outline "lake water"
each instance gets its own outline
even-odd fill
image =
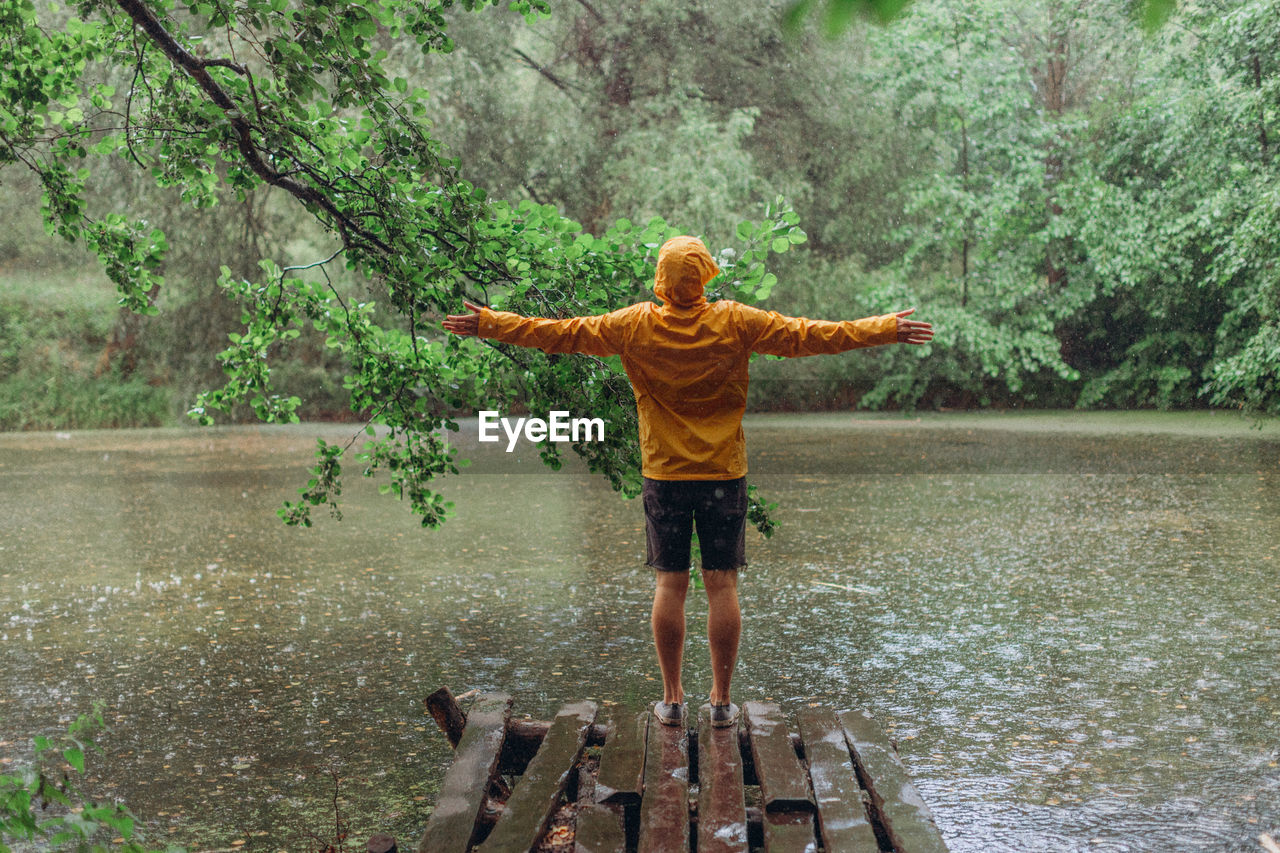
[[[893,739],[953,851],[1254,851],[1261,833],[1280,833],[1280,430],[1221,415],[1065,415],[874,418],[845,415],[748,418],[752,480],[780,506],[781,530],[768,542],[749,532],[738,700],[769,698],[792,710],[810,703],[867,708]],[[149,839],[204,850],[302,851],[332,828],[334,786],[355,847],[380,830],[414,844],[451,753],[420,704],[435,687],[511,691],[517,711],[546,718],[565,700],[650,701],[660,689],[647,626],[652,577],[643,567],[642,510],[581,471],[548,472],[532,454],[477,446],[472,421],[458,439],[477,464],[441,485],[457,513],[441,530],[423,531],[406,509],[358,478],[348,484],[341,523],[320,512],[313,530],[286,529],[273,512],[305,480],[315,436],[344,441],[350,426],[0,435],[0,772],[29,756],[31,736],[53,733],[101,699],[111,729],[90,761],[91,790],[126,801],[148,824]],[[692,592],[685,683],[700,703],[709,684],[703,602]]]

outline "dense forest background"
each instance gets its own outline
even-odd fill
[[[781,196],[794,206],[809,240],[770,262],[779,281],[764,305],[786,313],[844,319],[913,306],[939,330],[933,345],[797,361],[760,361],[753,370],[754,408],[939,407],[1235,408],[1280,413],[1280,0],[1185,3],[1157,32],[1146,34],[1125,4],[1095,0],[918,0],[892,25],[856,24],[831,37],[813,25],[791,32],[782,23],[789,3],[579,0],[553,4],[553,14],[533,22],[505,8],[449,12],[453,54],[428,54],[386,38],[387,64],[431,93],[431,125],[471,181],[495,197],[553,205],[592,233],[603,234],[620,218],[642,223],[654,215],[705,238],[714,253],[733,242],[735,225]],[[327,254],[334,242],[281,191],[263,187],[207,208],[184,205],[179,187],[161,188],[120,153],[120,168],[98,175],[87,202],[96,209],[146,217],[166,234],[165,286],[151,294],[158,314],[126,312],[93,256],[45,234],[38,181],[18,164],[0,170],[0,429],[151,425],[178,421],[199,391],[222,383],[218,356],[242,311],[217,285],[221,265],[250,278],[261,256],[302,264]],[[302,337],[275,371],[279,387],[302,389],[304,418],[350,417],[342,363],[318,332]],[[353,277],[338,284],[355,295],[369,286]],[[71,13],[41,12],[58,25]]]

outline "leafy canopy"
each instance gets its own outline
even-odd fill
[[[285,266],[263,257],[252,281],[223,270],[219,284],[242,308],[241,324],[220,356],[227,382],[201,396],[191,414],[203,422],[244,403],[264,422],[296,422],[300,398],[276,391],[272,370],[308,324],[325,333],[327,345],[345,358],[352,409],[368,420],[368,439],[357,458],[365,475],[385,474],[384,490],[407,500],[426,526],[443,521],[449,506],[429,483],[458,467],[445,433],[459,428],[448,413],[491,407],[517,396],[534,410],[567,409],[606,419],[606,440],[572,448],[617,489],[634,494],[639,482],[635,412],[628,384],[616,361],[579,357],[557,358],[510,347],[443,336],[436,321],[466,298],[542,317],[600,313],[646,297],[657,247],[678,230],[660,218],[641,223],[619,220],[601,235],[589,234],[550,205],[496,201],[464,177],[460,164],[431,134],[426,92],[387,68],[388,47],[409,40],[425,54],[451,51],[445,16],[453,0],[376,0],[362,4],[281,0],[88,0],[41,17],[30,0],[0,0],[0,77],[0,162],[22,162],[40,177],[46,226],[68,240],[82,240],[97,253],[127,308],[150,314],[163,277],[167,236],[144,218],[94,211],[85,199],[96,168],[122,157],[197,208],[211,208],[226,189],[240,196],[265,185],[288,194],[333,236],[332,253],[311,263]],[[768,294],[776,280],[763,266],[767,257],[805,239],[794,213],[780,199],[759,221],[743,223],[713,291],[750,303]],[[290,524],[309,524],[311,508],[328,504],[336,514],[347,448],[320,442],[312,479],[280,513]],[[375,285],[381,302],[356,300],[334,284],[337,264]],[[530,17],[548,13],[546,0],[512,0],[510,7]],[[752,514],[762,532],[772,529],[766,504],[756,499]],[[548,443],[540,449],[546,463],[559,467],[559,448]],[[486,3],[462,0],[466,10]]]

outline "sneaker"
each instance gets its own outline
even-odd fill
[[[724,728],[731,727],[737,724],[739,716],[739,707],[735,704],[731,702],[726,704],[712,704],[710,707],[710,718],[712,727],[717,728]]]
[[[684,724],[685,714],[685,707],[684,703],[669,703],[662,701],[655,703],[654,713],[660,723],[667,726],[678,726]]]

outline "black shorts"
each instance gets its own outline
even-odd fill
[[[725,481],[664,481],[644,478],[642,492],[646,521],[647,566],[660,571],[688,571],[691,563],[691,537],[696,524],[703,571],[736,570],[745,567],[745,528],[748,500],[745,478]]]

